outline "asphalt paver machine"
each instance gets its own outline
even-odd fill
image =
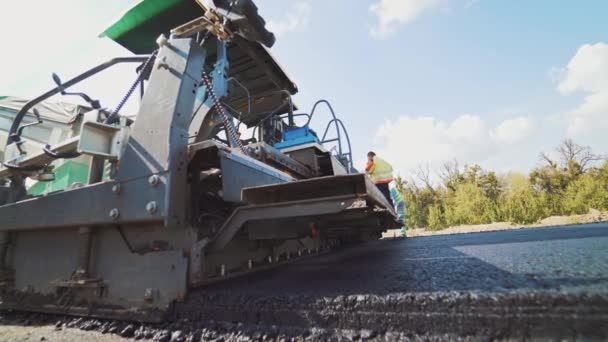
[[[354,171],[348,137],[343,122],[333,115],[321,138],[309,126],[312,113],[301,114],[291,99],[298,89],[268,50],[275,42],[252,0],[215,0],[213,9],[192,0],[140,0],[103,33],[132,52],[134,56],[113,58],[65,82],[53,74],[56,87],[34,99],[0,98],[0,137],[7,140],[0,156],[0,308],[153,321],[161,320],[173,302],[186,299],[189,292],[206,284],[269,267],[346,242],[377,239],[385,229],[399,226],[394,210],[365,175]],[[124,62],[132,64],[138,73],[121,102],[111,110],[85,93],[74,92],[79,83]],[[53,95],[77,96],[87,103],[84,107],[48,101]],[[134,96],[140,96],[140,106],[135,116],[123,114],[125,101]],[[246,127],[254,137],[245,141],[238,132]],[[328,131],[335,132],[336,137],[328,138]]]

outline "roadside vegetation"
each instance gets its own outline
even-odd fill
[[[440,182],[433,182],[430,168],[420,167],[416,175],[416,180],[397,179],[397,188],[402,194],[406,203],[406,224],[408,228],[425,228],[429,230],[438,230],[453,226],[484,224],[507,221],[516,224],[532,224],[550,216],[555,216],[585,214],[591,209],[603,211],[608,210],[608,162],[605,157],[594,153],[587,147],[581,146],[570,140],[566,140],[555,149],[558,157],[553,159],[543,152],[540,156],[541,164],[527,175],[514,172],[502,175],[490,170],[485,170],[477,165],[465,165],[461,168],[457,161],[445,163],[437,172]]]

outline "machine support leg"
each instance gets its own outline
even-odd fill
[[[93,296],[100,297],[103,295],[105,286],[101,278],[95,278],[91,277],[91,272],[90,268],[92,251],[94,228],[87,226],[83,226],[78,229],[78,251],[76,267],[69,280],[53,282],[51,283],[57,287],[59,296],[56,302],[60,304],[66,298],[63,296],[74,296],[76,291],[93,291]],[[97,157],[92,157],[89,167],[88,184],[93,184],[101,182],[104,177],[104,159]],[[86,284],[90,287],[84,288],[79,288],[82,284]]]
[[[89,269],[91,252],[92,238],[92,229],[89,227],[80,227],[79,230],[79,248],[77,270],[76,268],[75,277],[78,279],[85,279],[89,278]]]
[[[8,264],[7,257],[8,259],[8,252],[10,247],[11,241],[11,233],[7,232],[0,232],[0,282],[12,282],[14,276],[14,272]]]
[[[88,183],[91,184],[97,183],[103,180],[104,170],[104,160],[100,158],[96,157],[92,157],[92,159],[89,166],[90,168],[89,170]]]
[[[93,229],[90,227],[80,227],[78,232],[79,236],[78,255],[77,268],[74,274],[74,279],[90,279],[89,268],[91,256],[91,252]],[[97,183],[103,180],[104,168],[104,159],[97,157],[92,157],[89,167],[88,183],[91,184]]]
[[[10,246],[14,238],[15,233],[4,231],[0,233],[0,287],[3,288],[13,282],[14,278],[14,270],[8,263],[8,258]],[[25,198],[27,194],[25,186],[24,177],[16,175],[11,178],[8,194],[8,196],[5,203],[0,203],[0,205],[19,202]]]

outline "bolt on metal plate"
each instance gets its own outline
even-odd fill
[[[119,183],[112,185],[112,192],[115,194],[120,194],[121,190],[121,185]]]
[[[160,182],[160,177],[157,175],[153,175],[148,178],[148,180],[149,184],[154,187],[158,186],[158,185]]]
[[[153,215],[157,210],[157,203],[154,201],[150,201],[146,206],[146,210],[149,214]]]
[[[114,208],[110,210],[109,215],[112,219],[117,220],[120,215],[120,213],[118,209],[116,208]]]

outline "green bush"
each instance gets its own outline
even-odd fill
[[[428,229],[431,230],[440,230],[446,227],[445,219],[440,207],[438,205],[434,205],[429,208],[428,223]]]
[[[528,176],[516,173],[500,176],[492,171],[486,171],[477,165],[459,168],[457,162],[444,164],[440,176],[443,182],[437,186],[432,185],[429,177],[422,177],[423,188],[398,178],[397,188],[402,194],[406,203],[406,218],[408,227],[436,230],[458,225],[482,224],[500,221],[507,221],[520,224],[531,224],[549,216],[587,213],[591,207],[598,210],[608,210],[608,160],[599,167],[594,167],[594,162],[601,159],[601,156],[593,154],[588,147],[577,145],[568,139],[555,149],[560,157],[558,163],[542,153],[543,165],[532,170]]]
[[[570,184],[566,190],[564,196],[564,204],[566,212],[570,214],[583,214],[588,212],[590,208],[600,210],[604,210],[608,209],[608,183],[597,174],[590,172],[585,174]]]
[[[511,174],[508,178],[508,188],[504,193],[501,201],[502,211],[506,220],[514,223],[525,224],[534,223],[543,217],[545,201],[538,193],[535,193],[530,182],[522,175],[517,174]]]
[[[495,216],[492,201],[486,196],[481,188],[475,184],[467,182],[456,185],[454,192],[449,195],[445,200],[445,222],[449,226],[468,224],[476,224],[489,223],[493,221]]]

